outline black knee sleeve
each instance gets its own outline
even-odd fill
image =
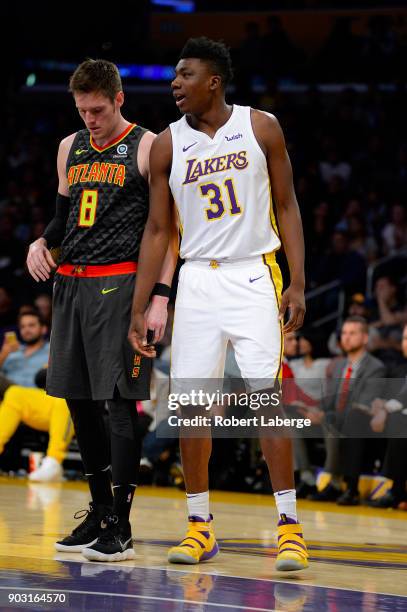
[[[67,402],[73,422],[77,440],[85,470],[87,474],[95,473],[105,469],[110,465],[110,455],[109,440],[106,429],[104,418],[104,402],[89,400],[75,400],[69,399]]]
[[[137,429],[138,417],[135,400],[129,400],[118,397],[112,400],[108,400],[109,412],[109,417],[111,433],[117,436],[131,440],[135,440],[137,436]]]
[[[111,437],[112,477],[113,485],[124,484],[137,484],[141,451],[141,436],[138,427],[138,418],[135,400],[124,399],[120,397],[117,397],[112,400],[108,400]]]

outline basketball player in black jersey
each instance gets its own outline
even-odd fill
[[[129,517],[134,491],[137,483],[140,457],[140,438],[138,432],[136,400],[149,399],[151,361],[135,353],[127,339],[139,248],[148,212],[149,151],[155,135],[143,128],[125,120],[121,113],[124,97],[119,71],[115,65],[103,60],[87,60],[80,65],[71,77],[70,86],[78,111],[86,127],[62,140],[57,157],[59,184],[55,216],[41,237],[30,245],[27,261],[28,269],[36,281],[47,280],[55,265],[49,249],[61,246],[54,284],[53,325],[47,383],[47,394],[67,399],[91,492],[92,501],[85,520],[68,536],[56,543],[56,550],[80,552],[89,560],[114,561],[134,558]],[[146,327],[154,331],[153,341],[159,341],[164,331],[170,284],[176,261],[176,249],[169,249],[159,281],[154,290],[146,317]],[[104,400],[108,402],[110,421],[110,453],[102,413]]]

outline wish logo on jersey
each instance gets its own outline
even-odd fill
[[[212,157],[201,161],[196,158],[190,159],[186,161],[187,167],[183,185],[197,181],[200,177],[209,175],[220,172],[229,171],[232,167],[238,170],[246,169],[249,164],[247,157],[247,151],[241,151],[237,153],[232,153],[216,157]]]

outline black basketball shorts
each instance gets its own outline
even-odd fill
[[[68,399],[82,399],[105,400],[113,398],[116,386],[122,398],[144,400],[149,399],[152,360],[136,354],[127,339],[135,280],[136,263],[126,262],[107,266],[77,266],[70,264],[60,265],[55,276],[53,299],[53,312],[50,355],[46,387],[48,395]]]

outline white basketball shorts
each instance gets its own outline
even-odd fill
[[[281,368],[283,347],[282,326],[277,316],[282,289],[282,277],[274,253],[267,255],[229,262],[201,260],[189,260],[181,267],[175,309],[171,354],[171,379],[223,379],[227,344],[229,340],[234,348],[236,360],[246,384],[252,389],[266,388],[263,381],[272,386],[281,376]]]

